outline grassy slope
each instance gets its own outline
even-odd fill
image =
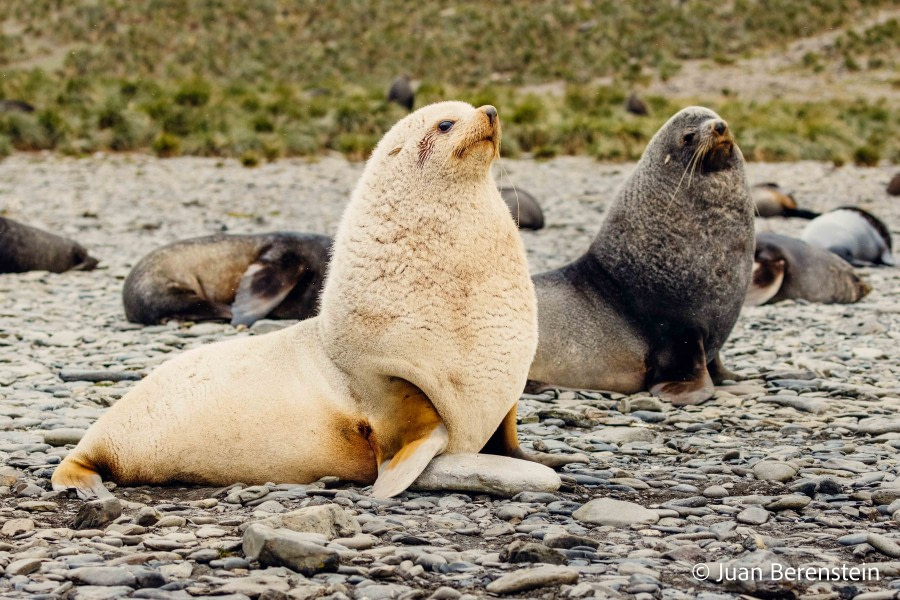
[[[4,0],[0,5],[0,96],[28,100],[40,109],[33,115],[0,115],[0,150],[51,148],[76,154],[102,149],[241,156],[247,160],[313,154],[327,147],[361,158],[403,110],[383,103],[384,88],[393,76],[404,70],[422,81],[418,103],[453,97],[497,104],[507,123],[504,152],[512,155],[525,150],[543,157],[559,153],[587,153],[609,159],[634,159],[662,120],[690,100],[711,104],[734,124],[747,156],[766,159],[897,160],[900,150],[886,131],[899,129],[897,109],[886,102],[828,101],[791,102],[742,98],[651,98],[653,118],[632,117],[621,109],[625,92],[653,78],[666,78],[677,71],[682,60],[704,58],[724,62],[861,18],[892,2],[876,0],[795,2],[788,0],[733,0],[557,2],[520,0],[506,3],[460,2],[216,0]],[[829,61],[852,61],[848,68],[897,68],[883,57],[897,54],[896,20],[859,38],[847,35],[836,48],[807,58],[805,66],[813,71]],[[559,81],[563,94],[524,93],[521,87]]]

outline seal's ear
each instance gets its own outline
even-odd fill
[[[402,146],[398,146],[391,150],[388,154],[390,156],[394,156],[396,155],[402,150]]]
[[[422,391],[405,381],[397,380],[401,385],[396,400],[396,406],[403,412],[379,428],[377,436],[376,458],[379,463],[379,472],[372,491],[372,496],[378,498],[387,498],[397,495],[409,487],[427,466],[433,457],[443,452],[449,443],[449,434],[443,422],[430,401]]]
[[[241,278],[232,307],[232,325],[250,325],[265,316],[281,303],[294,287],[306,269],[295,252],[283,247],[273,246],[248,267]]]

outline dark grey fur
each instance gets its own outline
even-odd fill
[[[855,273],[850,265],[831,252],[811,245],[799,239],[773,233],[759,233],[756,238],[755,265],[750,288],[747,295],[748,305],[770,304],[789,299],[798,299],[820,303],[855,303],[871,292],[871,287]]]
[[[567,387],[602,389],[631,393],[647,388],[678,405],[700,402],[713,395],[713,381],[728,377],[717,356],[737,320],[750,279],[754,247],[753,208],[740,151],[732,142],[725,124],[712,110],[691,106],[674,115],[654,136],[633,173],[622,187],[589,251],[569,266],[534,277],[538,301],[539,347],[528,378],[541,384]],[[708,140],[721,141],[692,172],[692,158],[698,145]]]
[[[39,270],[43,270],[58,273],[70,270],[93,270],[99,261],[90,256],[85,248],[71,240],[0,216],[0,273],[12,273]]]
[[[538,230],[544,227],[544,215],[536,199],[529,193],[517,188],[504,187],[499,189],[501,196],[508,206],[513,217],[520,229]]]
[[[323,235],[277,232],[257,235],[214,235],[175,242],[152,252],[139,261],[126,279],[123,291],[123,303],[128,321],[152,325],[172,319],[185,320],[229,320],[234,324],[250,324],[264,317],[279,319],[306,319],[318,313],[320,292],[326,275],[331,239]]]

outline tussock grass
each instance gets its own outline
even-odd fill
[[[0,3],[0,97],[23,99],[38,107],[34,113],[0,113],[0,156],[17,150],[54,150],[75,155],[103,150],[236,157],[249,166],[287,156],[310,156],[330,149],[363,160],[386,129],[406,113],[384,101],[385,85],[402,70],[421,80],[416,105],[451,98],[497,105],[505,122],[504,154],[549,157],[561,154],[585,154],[608,160],[634,160],[663,120],[690,101],[710,105],[710,100],[650,97],[651,118],[628,115],[622,105],[629,89],[652,76],[671,77],[685,59],[707,58],[726,63],[757,49],[832,28],[892,3],[880,0],[812,0],[806,4],[785,0],[721,2],[717,0],[570,3],[545,0],[519,0],[507,3],[366,1],[319,2],[314,0],[137,0],[5,0]],[[751,99],[732,99],[713,107],[731,122],[748,158],[772,160],[816,159],[869,164],[880,159],[899,160],[900,143],[886,132],[898,129],[898,113],[879,102],[755,102]],[[830,55],[810,54],[803,63],[812,69],[828,61],[853,60],[866,67],[897,50],[896,20],[839,39]],[[530,91],[528,86],[557,81],[558,94]]]

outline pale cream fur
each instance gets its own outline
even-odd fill
[[[55,489],[74,487],[86,496],[99,492],[84,473],[101,472],[122,483],[162,483],[178,481],[211,483],[308,482],[327,474],[369,483],[376,477],[376,459],[387,460],[386,443],[399,437],[418,409],[397,390],[413,384],[427,395],[449,432],[448,452],[478,452],[496,429],[522,390],[537,342],[536,303],[523,248],[516,229],[489,173],[499,147],[499,125],[492,127],[486,111],[457,101],[423,107],[396,124],[377,146],[347,208],[337,234],[320,316],[272,334],[212,344],[186,353],[162,365],[102,416],[52,476]],[[438,132],[437,125],[446,119],[456,122],[447,133]]]

